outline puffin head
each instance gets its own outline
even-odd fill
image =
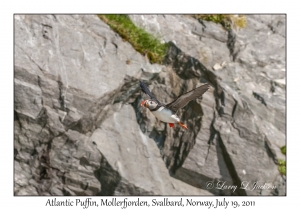
[[[151,100],[145,100],[141,103],[141,107],[142,106],[146,107],[151,110],[156,108],[158,105],[159,104],[155,101],[150,99]]]

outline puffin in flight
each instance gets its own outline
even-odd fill
[[[171,128],[174,127],[174,123],[178,123],[181,127],[187,130],[188,129],[186,125],[181,122],[179,117],[176,114],[177,110],[186,106],[189,102],[190,101],[200,97],[209,89],[209,85],[205,84],[192,90],[181,95],[176,99],[170,103],[169,103],[165,105],[159,102],[153,95],[148,88],[144,83],[140,81],[140,86],[143,92],[148,95],[150,99],[142,101],[140,105],[149,109],[153,115],[161,121],[168,123]]]

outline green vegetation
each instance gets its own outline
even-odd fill
[[[162,44],[157,38],[150,34],[149,34],[144,30],[135,26],[127,15],[104,15],[99,15],[97,16],[107,24],[125,40],[129,42],[137,51],[144,55],[148,57],[149,61],[152,63],[162,63],[163,60],[166,54],[167,48],[168,48],[167,44]]]
[[[286,146],[282,146],[284,147],[281,147],[281,152],[286,155]]]
[[[279,159],[278,162],[278,168],[280,173],[284,175],[286,175],[286,161]]]
[[[229,29],[232,27],[241,28],[245,28],[247,23],[245,15],[238,15],[220,14],[200,14],[196,15],[192,15],[194,18],[209,21],[216,22],[214,23],[221,24],[225,29]]]
[[[279,159],[278,162],[278,168],[281,174],[286,175],[286,161]],[[285,156],[286,154],[286,146],[282,146],[284,147],[281,147],[281,151]]]

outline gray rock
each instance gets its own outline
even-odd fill
[[[138,26],[161,38],[162,42],[170,42],[170,47],[163,65],[151,64],[95,15],[15,15],[14,114],[14,151],[15,195],[220,195],[286,195],[286,178],[278,173],[278,159],[285,159],[285,155],[281,154],[280,147],[286,144],[285,99],[285,15],[247,16],[247,27],[238,31],[226,31],[220,25],[206,21],[200,22],[190,17],[182,15],[130,15],[131,20]],[[162,103],[170,102],[179,95],[205,83],[209,83],[212,88],[200,98],[191,102],[177,113],[190,129],[185,131],[176,125],[172,130],[166,123],[159,122],[148,110],[141,107],[140,102],[147,97],[140,91],[138,80],[143,80]],[[244,183],[277,186],[273,189],[240,189]],[[220,188],[221,183],[231,186],[239,186],[236,190]],[[215,64],[220,64],[223,69],[216,71],[212,70]]]
[[[138,91],[138,85],[129,91],[132,86],[128,81],[136,81],[147,73],[154,74],[160,71],[161,66],[150,64],[126,42],[125,42],[96,16],[90,15],[85,16],[57,15],[15,15],[15,22],[15,122],[15,151],[16,173],[18,172],[17,165],[22,164],[20,176],[26,178],[22,179],[16,176],[16,183],[15,194],[44,195],[97,195],[108,193],[100,187],[105,180],[100,180],[101,164],[106,161],[89,137],[101,122],[103,117],[113,113],[111,105],[118,100],[125,101]],[[130,65],[126,65],[127,58],[133,60]],[[34,180],[37,184],[33,185],[29,180]],[[23,172],[24,167],[29,169]]]
[[[133,107],[128,105],[115,104],[117,111],[112,116],[108,118],[102,123],[101,127],[95,130],[90,138],[91,141],[95,142],[100,152],[107,158],[107,162],[118,175],[119,179],[115,186],[111,186],[116,190],[112,192],[116,195],[125,195],[137,193],[151,195],[179,195],[183,194],[182,189],[186,189],[190,195],[205,194],[210,194],[202,190],[189,186],[170,177],[167,169],[164,164],[163,160],[157,147],[154,141],[142,133],[136,120],[136,116]]]
[[[207,182],[216,179],[240,186],[243,181],[247,181],[253,183],[257,180],[261,180],[267,183],[273,183],[279,173],[277,169],[277,159],[286,159],[279,149],[285,144],[285,85],[280,81],[285,81],[285,37],[280,30],[285,29],[285,16],[280,15],[262,16],[247,16],[247,27],[238,31],[228,31],[227,36],[220,31],[222,27],[210,22],[203,21],[203,25],[193,20],[181,15],[176,16],[170,15],[147,16],[131,15],[131,19],[138,25],[145,28],[149,33],[156,34],[158,30],[165,42],[172,41],[178,49],[170,50],[166,64],[171,64],[176,73],[185,81],[179,81],[177,86],[185,86],[188,80],[201,77],[200,81],[207,80],[215,86],[216,104],[213,99],[207,106],[215,109],[203,112],[202,126],[197,136],[195,145],[186,158],[182,166],[178,168],[175,177],[197,187],[204,188]],[[210,46],[210,50],[205,60],[200,53],[194,52],[201,47],[205,38],[206,47]],[[223,63],[225,60],[226,64],[222,70],[213,72],[211,68],[217,63]],[[237,194],[255,195],[261,193],[247,190],[239,190]],[[218,191],[210,190],[213,194],[226,194],[231,192]],[[275,30],[269,25],[277,22],[280,29]],[[164,149],[162,153],[170,154],[169,144],[168,149]],[[193,49],[189,48],[190,42],[194,42]],[[220,36],[228,38],[225,43]],[[263,193],[273,194],[269,189]],[[280,193],[286,194],[282,187]],[[170,33],[170,29],[177,32],[178,33]],[[209,163],[211,154],[214,158]],[[211,53],[217,49],[218,53]],[[166,22],[169,17],[172,21]],[[214,145],[208,144],[215,141]],[[244,157],[253,157],[253,159],[246,158]],[[209,162],[206,168],[206,161]]]

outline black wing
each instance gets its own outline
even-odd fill
[[[201,86],[183,94],[177,98],[177,99],[166,105],[166,107],[170,109],[174,112],[176,113],[178,109],[179,109],[187,105],[189,102],[190,101],[200,97],[209,89],[209,85],[207,84],[205,84]]]
[[[151,99],[156,101],[160,106],[161,104],[154,96],[150,91],[146,85],[142,82],[140,80],[140,86],[143,92],[148,95]]]

